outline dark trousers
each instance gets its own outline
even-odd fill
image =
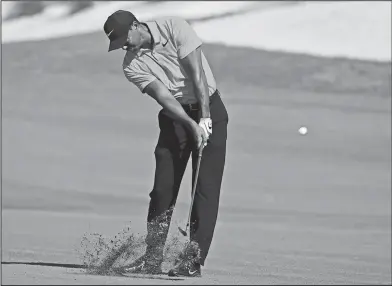
[[[147,252],[154,253],[153,256],[160,262],[163,258],[163,251],[169,228],[172,215],[182,179],[191,153],[192,155],[192,182],[193,184],[197,161],[197,153],[195,142],[189,130],[169,117],[161,110],[158,116],[159,121],[160,133],[155,151],[156,165],[154,185],[150,195],[151,200],[149,205],[146,244],[147,242]],[[209,139],[208,145],[204,148],[200,167],[199,174],[191,216],[190,235],[191,241],[197,242],[200,248],[201,258],[200,264],[204,265],[212,240],[218,213],[220,192],[225,163],[228,115],[218,90],[210,98],[210,113],[212,121],[212,134]],[[200,110],[188,110],[184,108],[188,115],[198,123],[200,119]]]

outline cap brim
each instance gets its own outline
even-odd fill
[[[122,37],[110,42],[109,46],[109,50],[108,50],[109,52],[123,47],[125,44],[127,40],[127,35],[126,35]]]

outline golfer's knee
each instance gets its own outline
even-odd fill
[[[173,185],[175,185],[171,182],[162,182],[153,187],[152,191],[149,194],[149,195],[152,200],[163,201],[171,201]]]

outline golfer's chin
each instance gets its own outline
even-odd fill
[[[135,47],[131,47],[127,46],[128,47],[123,47],[124,50],[134,53],[138,53],[140,49],[140,47],[136,46]]]

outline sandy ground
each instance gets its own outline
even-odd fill
[[[217,79],[230,116],[227,162],[222,192],[221,208],[214,241],[201,278],[177,281],[95,276],[86,274],[79,269],[2,264],[2,284],[302,284],[391,284],[391,127],[390,64],[329,59],[266,52],[215,45],[206,45],[205,50]],[[153,151],[158,133],[156,114],[159,108],[152,100],[142,95],[124,79],[121,69],[122,53],[106,53],[106,41],[100,33],[45,42],[3,45],[2,74],[2,262],[81,263],[78,253],[81,238],[85,232],[98,232],[108,236],[116,234],[131,220],[136,231],[143,231],[154,167]],[[175,214],[172,235],[176,225],[185,223],[190,191],[190,174],[189,169],[184,180]],[[309,134],[301,137],[297,131],[301,125],[308,126]]]
[[[387,228],[385,219],[368,217],[355,223],[355,218],[348,219],[343,216],[334,218],[311,218],[307,216],[276,214],[272,212],[262,215],[235,216],[223,211],[212,251],[205,269],[203,278],[174,281],[164,277],[154,280],[135,279],[112,277],[103,277],[84,274],[84,270],[51,267],[16,265],[3,265],[3,284],[24,284],[31,283],[36,285],[49,284],[133,284],[156,283],[207,284],[373,284],[387,283],[390,278],[388,271],[388,256],[385,252],[385,247],[388,243],[388,233],[382,229]],[[2,258],[7,261],[49,261],[63,263],[78,263],[78,245],[81,234],[90,229],[114,234],[126,222],[126,218],[83,214],[72,214],[23,211],[4,211],[3,216],[4,246],[6,251]],[[132,218],[141,221],[143,216]]]

